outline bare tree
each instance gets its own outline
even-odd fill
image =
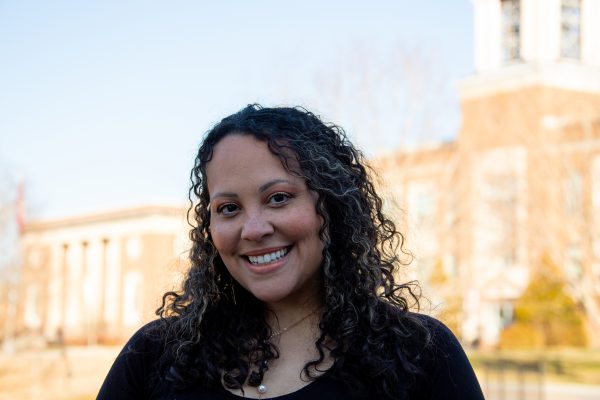
[[[9,168],[0,164],[0,284],[0,333],[4,350],[8,351],[12,348],[15,331],[16,307],[17,302],[21,254],[19,245],[20,227],[19,215],[22,211],[22,195],[23,187],[22,181],[11,174]]]
[[[345,127],[369,153],[375,154],[406,146],[414,147],[418,143],[439,140],[440,136],[447,134],[449,130],[447,126],[456,106],[452,101],[452,95],[445,72],[437,61],[435,53],[421,48],[409,48],[401,43],[385,47],[378,47],[373,44],[356,43],[340,50],[336,60],[321,66],[314,74],[315,90],[313,103],[330,118]]]

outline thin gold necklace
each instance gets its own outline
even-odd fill
[[[270,335],[269,339],[279,336],[298,325],[312,315],[319,311],[320,307],[319,307],[304,316],[290,325],[280,330],[274,332]],[[258,399],[262,399],[262,395],[266,394],[268,390],[267,386],[261,382],[256,388],[258,395]]]
[[[272,333],[269,337],[269,339],[271,339],[280,335],[284,334],[284,333],[298,325],[309,317],[317,312],[317,311],[321,308],[319,307],[304,316],[290,325],[280,330],[278,330]]]

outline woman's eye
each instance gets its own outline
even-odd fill
[[[225,216],[230,216],[234,214],[238,211],[238,206],[235,204],[231,203],[227,203],[222,205],[218,207],[217,212],[217,213],[221,214]]]
[[[289,194],[285,193],[274,193],[269,199],[269,203],[276,205],[284,204],[285,203],[289,200],[291,196]]]

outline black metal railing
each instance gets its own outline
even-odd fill
[[[481,360],[479,363],[483,371],[484,377],[484,391],[487,400],[545,400],[545,376],[548,369],[554,370],[554,372],[561,373],[562,367],[560,361],[547,360],[523,361],[511,359],[496,358],[496,359]]]

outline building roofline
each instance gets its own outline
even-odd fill
[[[162,204],[144,204],[141,205],[84,213],[77,215],[57,218],[41,219],[28,222],[25,226],[24,233],[35,231],[65,227],[70,227],[95,223],[112,222],[132,219],[157,215],[175,217],[184,217],[188,206],[181,205],[181,206]]]
[[[492,95],[520,90],[528,87],[541,86],[596,94],[600,94],[600,67],[585,65],[571,61],[563,61],[559,62],[526,62],[502,67],[496,70],[481,72],[461,80],[458,84],[459,97],[464,101]]]
[[[399,156],[403,157],[416,156],[424,156],[436,154],[455,150],[458,142],[454,139],[441,142],[435,142],[418,145],[402,148],[398,148],[388,152],[381,153],[371,159],[371,161],[376,160],[395,158]]]

